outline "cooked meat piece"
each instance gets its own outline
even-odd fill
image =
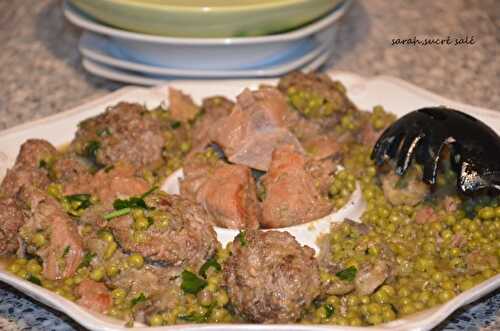
[[[359,295],[368,295],[374,292],[376,288],[383,284],[385,280],[389,275],[390,272],[388,264],[384,260],[379,260],[372,264],[367,264],[358,271],[354,280],[356,290]]]
[[[154,207],[156,211],[164,211],[169,219],[168,225],[154,223],[147,230],[143,231],[144,240],[137,240],[134,236],[132,216],[124,216],[109,220],[109,226],[122,248],[127,251],[138,252],[149,260],[161,262],[174,266],[191,267],[196,270],[208,259],[214,254],[217,244],[217,238],[212,226],[213,221],[203,209],[192,201],[176,195],[168,195],[162,192],[150,195],[147,199],[149,206]]]
[[[22,188],[32,186],[44,189],[50,184],[50,181],[46,169],[34,168],[24,164],[17,164],[12,169],[8,169],[6,174],[0,186],[0,196],[5,197],[14,197]]]
[[[208,175],[206,180],[196,194],[196,201],[202,205],[214,218],[217,225],[225,228],[238,229],[254,229],[258,228],[258,224],[259,209],[256,192],[256,185],[250,169],[244,166],[238,165],[223,164],[216,167],[212,173]]]
[[[499,264],[499,260],[497,256],[483,252],[477,249],[466,255],[465,259],[467,270],[470,274],[474,274],[479,273],[487,269],[497,270]]]
[[[420,206],[422,207],[417,207],[417,209],[415,213],[415,221],[417,224],[421,224],[430,223],[438,220],[438,215],[434,208],[430,206]]]
[[[47,166],[50,161],[57,153],[55,147],[45,140],[37,139],[28,139],[21,147],[14,166],[8,170],[0,186],[0,196],[7,197],[14,197],[23,187],[32,186],[45,189],[49,183],[48,172]],[[48,163],[43,165],[42,160]]]
[[[216,167],[224,164],[223,160],[220,160],[213,150],[210,148],[205,151],[192,153],[186,157],[183,167],[183,179],[179,181],[181,195],[189,198],[196,201],[196,196],[198,191],[208,178],[209,175],[213,172]]]
[[[323,290],[326,294],[331,295],[344,295],[349,293],[355,290],[355,285],[351,282],[338,279],[333,281],[327,282],[322,283]]]
[[[25,223],[25,218],[21,209],[18,205],[15,199],[10,198],[0,199],[0,255],[11,254],[15,253],[19,246],[18,232],[20,227]]]
[[[294,135],[286,128],[285,117],[287,110],[287,103],[277,90],[270,88],[265,88],[252,92],[246,89],[237,97],[237,103],[231,114],[221,119],[215,123],[210,133],[210,138],[222,148],[229,161],[234,163],[248,166],[255,169],[267,171],[271,158],[272,151],[278,146],[285,144],[292,144],[298,151],[302,151],[302,147]]]
[[[182,196],[187,197],[201,204],[207,212],[213,216],[216,225],[228,228],[245,229],[253,229],[258,228],[258,219],[260,215],[260,211],[257,200],[255,181],[248,167],[228,164],[219,159],[211,148],[203,153],[196,153],[191,155],[186,159],[183,170],[185,176],[180,182],[180,189]]]
[[[297,71],[288,74],[280,79],[278,86],[279,90],[284,94],[289,96],[293,105],[300,112],[308,117],[309,121],[317,123],[323,128],[330,127],[338,123],[340,116],[350,111],[357,111],[356,107],[345,94],[345,88],[339,81],[334,81],[327,75],[320,75],[313,73],[304,73]],[[306,98],[295,101],[292,95],[295,93],[302,93],[312,97],[317,102],[319,107],[313,112],[311,112],[310,100]]]
[[[73,275],[81,262],[83,257],[83,244],[75,223],[64,211],[58,202],[54,199],[38,189],[32,187],[24,189],[20,192],[20,199],[25,205],[29,207],[28,219],[22,227],[20,231],[24,236],[29,238],[38,232],[44,232],[49,240],[48,244],[39,249],[36,253],[43,259],[43,275],[47,278],[52,280],[65,278]]]
[[[158,166],[162,160],[162,149],[165,144],[165,140],[159,123],[142,105],[123,102],[107,109],[105,113],[81,122],[75,137],[71,144],[70,148],[82,156],[94,157],[99,164],[107,166],[112,165],[120,161],[131,164],[138,169]]]
[[[193,132],[192,143],[194,151],[199,151],[204,149],[210,142],[209,133],[215,122],[224,117],[229,115],[235,104],[227,98],[219,96],[203,99],[202,108],[202,115],[196,122],[192,130]]]
[[[327,199],[321,196],[319,189],[315,187],[313,178],[305,171],[306,158],[301,154],[295,151],[294,147],[289,145],[284,145],[279,147],[273,152],[271,165],[267,174],[263,177],[262,181],[265,188],[265,198],[262,203],[262,212],[263,216],[260,224],[269,228],[284,227],[303,223],[314,220],[326,215],[332,210],[332,206]]]
[[[169,110],[173,119],[182,122],[187,122],[194,119],[198,113],[199,109],[194,103],[191,97],[185,94],[181,91],[172,87],[169,87]]]
[[[313,122],[306,118],[302,116],[296,111],[290,109],[286,114],[285,122],[289,130],[302,142],[315,137],[324,133],[322,127],[320,123]]]
[[[430,192],[430,187],[422,181],[422,176],[420,168],[411,167],[404,176],[399,176],[392,171],[386,174],[381,174],[380,178],[382,183],[382,189],[387,200],[394,205],[406,205],[415,206],[425,198]]]
[[[53,157],[57,155],[57,150],[52,144],[45,140],[41,139],[27,139],[21,146],[20,151],[18,155],[16,160],[16,164],[24,164],[34,168],[36,167],[40,167],[40,162],[43,160],[47,161]]]
[[[81,160],[74,156],[67,156],[69,157],[58,158],[54,163],[52,167],[52,173],[56,181],[63,183],[70,183],[76,181],[80,177],[84,177],[86,178],[84,182],[89,180],[91,175],[89,167]]]
[[[150,189],[150,185],[143,179],[134,175],[134,168],[129,165],[119,163],[111,169],[103,169],[99,171],[93,176],[88,176],[85,174],[76,178],[71,182],[64,186],[64,194],[67,195],[85,193],[91,194],[99,198],[100,203],[109,209],[115,200],[119,198],[123,199],[133,196],[139,196]]]
[[[315,137],[311,139],[306,140],[303,144],[304,148],[310,157],[317,160],[321,160],[335,155],[339,153],[341,149],[341,145],[337,142],[335,138],[322,135],[321,136]]]
[[[225,281],[230,301],[236,311],[249,321],[264,323],[288,323],[297,321],[305,310],[320,293],[320,285],[319,268],[314,256],[314,250],[309,247],[300,245],[293,236],[286,232],[249,230],[243,233],[233,241],[232,254],[227,261],[223,269]]]
[[[332,182],[331,175],[335,173],[336,169],[336,163],[331,159],[326,159],[320,160],[308,159],[305,164],[305,170],[310,176],[313,180],[314,185],[319,191],[321,195],[327,196]]]
[[[86,308],[99,313],[105,313],[111,308],[113,303],[110,291],[106,287],[103,283],[98,282],[88,279],[84,279],[75,289],[75,294],[80,297],[76,302]]]
[[[441,202],[441,206],[442,205],[444,210],[449,213],[452,213],[458,210],[459,207],[461,202],[459,197],[455,196],[445,196]]]

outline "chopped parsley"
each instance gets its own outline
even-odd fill
[[[111,134],[110,130],[107,128],[103,128],[105,129],[101,129],[96,132],[96,134],[100,137],[110,136]]]
[[[84,152],[86,156],[95,159],[98,150],[101,146],[101,143],[98,141],[92,140],[87,143],[87,144]]]
[[[181,126],[181,122],[179,121],[176,121],[172,122],[170,126],[171,126],[172,129],[176,129],[180,127]]]
[[[357,273],[357,269],[353,266],[352,266],[350,267],[349,267],[336,273],[336,276],[342,280],[351,281],[353,281],[355,278]]]
[[[79,268],[84,267],[85,267],[89,266],[92,260],[96,255],[95,253],[90,252],[86,252],[83,258],[81,264],[80,262]]]
[[[37,277],[31,274],[30,274],[28,278],[26,279],[30,282],[35,284],[39,286],[42,286],[42,284],[41,280]]]
[[[182,289],[185,293],[196,294],[200,291],[207,286],[207,281],[199,277],[195,274],[194,273],[187,270],[184,270],[181,275],[182,279],[181,287]]]
[[[146,297],[142,291],[139,295],[131,300],[131,305],[134,306],[138,304],[146,301]]]
[[[116,199],[113,204],[114,211],[113,211],[104,215],[103,214],[103,218],[107,220],[117,217],[129,214],[133,209],[144,209],[148,210],[153,208],[148,207],[144,199],[147,196],[157,189],[159,188],[155,186],[143,194],[139,197],[131,197],[127,199]]]
[[[246,232],[247,231],[243,230],[241,231],[240,231],[238,235],[234,238],[238,240],[239,240],[241,246],[245,246],[247,243],[246,236],[245,238]]]
[[[220,271],[221,271],[221,266],[214,258],[210,258],[212,259],[207,260],[202,266],[199,271],[199,274],[204,278],[206,278],[206,273],[210,267],[213,267],[215,270]]]
[[[324,307],[326,314],[326,318],[329,318],[334,314],[335,310],[334,306],[331,304],[328,303],[324,305]]]
[[[68,246],[70,245],[66,246],[63,252],[62,257],[66,257],[67,255],[70,251],[70,246]]]

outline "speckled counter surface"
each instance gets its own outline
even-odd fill
[[[500,2],[496,0],[462,0],[440,1],[428,0],[414,1],[358,0],[343,19],[337,42],[334,46],[333,55],[328,64],[330,68],[350,71],[367,76],[384,74],[398,77],[451,99],[483,107],[500,110]],[[57,0],[0,0],[0,130],[68,109],[90,98],[95,98],[118,88],[123,85],[91,76],[83,71],[77,49],[77,44],[80,31],[63,19],[61,8],[61,2]],[[0,282],[0,330],[80,330],[79,326],[61,314],[38,304]],[[500,330],[500,291],[460,311],[436,329],[440,330]],[[392,39],[423,38],[448,38],[474,37],[474,45],[412,46],[392,46]]]

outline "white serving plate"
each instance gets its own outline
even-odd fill
[[[56,145],[60,145],[72,139],[78,122],[86,118],[103,112],[107,107],[120,101],[139,102],[151,108],[165,101],[168,86],[161,86],[151,89],[127,87],[102,98],[89,102],[72,110],[10,129],[0,133],[0,178],[4,175],[6,169],[14,163],[21,144],[28,138],[44,138]],[[417,108],[428,106],[444,105],[462,110],[484,121],[500,133],[500,113],[451,101],[394,78],[382,76],[368,79],[353,74],[340,72],[330,72],[332,76],[344,83],[352,100],[362,109],[370,109],[375,105],[381,104],[388,110],[400,116]],[[441,322],[455,310],[500,287],[500,274],[492,278],[457,296],[447,303],[389,323],[371,327],[349,327],[325,325],[259,325],[255,324],[223,325],[212,324],[198,325],[179,325],[161,327],[157,330],[206,331],[266,331],[277,330],[281,331],[364,330],[384,331],[391,330],[412,331],[429,330]],[[39,301],[65,313],[89,330],[129,330],[124,323],[87,310],[49,291],[10,274],[0,267],[0,279]],[[275,80],[227,80],[221,85],[219,81],[176,81],[175,87],[191,94],[198,103],[205,96],[217,94],[234,97],[246,87],[255,88],[262,83],[275,83]],[[308,242],[308,233],[297,233],[296,237],[299,242]],[[134,329],[141,330],[150,329],[139,325]]]
[[[256,77],[274,77],[285,74],[291,71],[299,68],[325,52],[326,48],[330,48],[335,37],[336,28],[334,25],[311,37],[311,42],[307,44],[305,48],[290,54],[288,58],[282,59],[276,63],[273,63],[253,69],[217,70],[192,69],[158,66],[140,63],[129,59],[111,42],[109,37],[104,36],[88,31],[84,31],[80,39],[79,46],[80,53],[85,57],[95,62],[107,65],[117,69],[126,70],[144,74],[191,78],[227,78]]]
[[[312,36],[322,31],[332,25],[343,15],[350,4],[352,0],[344,0],[332,13],[317,21],[305,27],[287,33],[258,37],[210,38],[180,38],[155,36],[131,32],[117,29],[103,25],[86,16],[65,1],[63,10],[66,18],[74,24],[86,30],[103,35],[108,36],[116,48],[120,49],[122,53],[135,62],[159,66],[189,69],[218,70],[233,70],[254,68],[268,64],[279,62],[298,50],[305,47],[312,42]]]

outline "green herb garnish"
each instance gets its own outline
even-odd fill
[[[111,134],[110,130],[108,128],[104,128],[104,129],[99,130],[95,133],[100,137],[110,136]]]
[[[96,154],[98,150],[101,146],[101,143],[98,141],[93,140],[88,142],[85,148],[85,155],[87,156],[95,159],[96,158]]]
[[[85,267],[89,266],[92,260],[96,255],[95,253],[90,252],[86,252],[83,258],[81,264],[80,262],[79,268],[84,267]]]
[[[336,273],[336,276],[342,280],[351,281],[353,281],[355,278],[357,273],[357,269],[353,266],[352,266]]]
[[[238,240],[239,240],[241,246],[245,246],[247,243],[246,236],[245,238],[246,232],[247,231],[243,230],[241,231],[240,231],[238,235],[234,238]]]
[[[200,323],[201,323],[207,322],[209,316],[205,315],[189,314],[191,315],[182,315],[178,316],[179,319],[187,322]]]
[[[202,266],[199,271],[199,274],[204,278],[206,278],[206,273],[210,267],[213,267],[215,270],[220,271],[221,271],[221,266],[214,258],[210,258],[212,259],[207,260]]]
[[[103,218],[107,220],[118,217],[126,215],[130,213],[132,209],[130,208],[125,208],[117,210],[111,212],[104,215],[103,214]]]
[[[186,293],[196,294],[205,287],[207,286],[207,281],[199,277],[195,274],[187,270],[184,270],[181,275],[182,279],[182,283],[181,286],[182,290]]]
[[[82,210],[87,208],[91,206],[92,205],[91,200],[91,195],[89,194],[74,194],[72,195],[68,195],[64,197],[71,205],[72,208],[76,210]]]
[[[41,280],[37,277],[31,274],[30,274],[28,278],[27,279],[28,281],[40,286],[42,286],[42,284]]]
[[[146,297],[142,291],[139,295],[131,300],[131,305],[134,306],[145,301],[146,301]]]
[[[326,318],[329,318],[334,314],[335,310],[334,306],[331,304],[326,304],[325,303],[324,308],[326,312]]]
[[[70,246],[68,246],[70,245],[66,246],[63,252],[62,257],[66,257],[67,255],[70,251]]]
[[[176,129],[180,127],[181,126],[181,122],[179,121],[175,121],[171,123],[171,127],[172,129]]]

